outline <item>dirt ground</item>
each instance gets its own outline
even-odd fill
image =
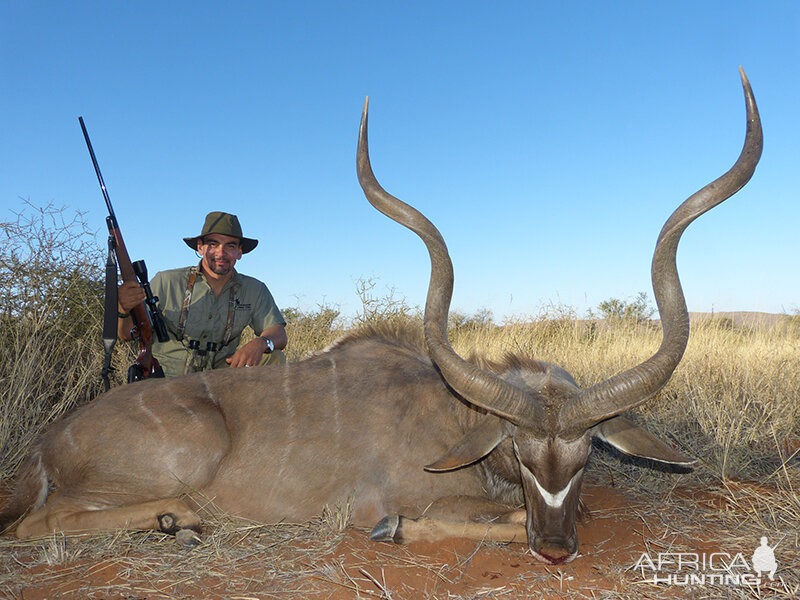
[[[132,600],[161,599],[258,600],[268,598],[348,599],[359,598],[409,599],[552,598],[656,598],[715,597],[688,595],[686,589],[648,584],[633,567],[643,552],[657,552],[654,546],[675,544],[679,536],[663,527],[664,521],[641,503],[610,487],[588,486],[582,494],[592,516],[579,526],[580,554],[573,562],[550,567],[535,560],[522,544],[490,544],[459,539],[436,543],[417,543],[406,546],[370,542],[367,532],[350,527],[335,533],[323,527],[290,526],[280,533],[257,533],[262,526],[228,528],[212,525],[203,546],[190,551],[179,549],[172,539],[161,534],[131,533],[80,538],[59,536],[24,543],[5,537],[0,545],[3,566],[0,570],[0,597],[18,600],[84,599]],[[692,503],[699,502],[692,490],[680,490],[673,496]],[[686,541],[699,551],[705,544],[697,538]],[[717,504],[712,495],[699,500]]]

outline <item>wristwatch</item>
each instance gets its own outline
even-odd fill
[[[272,353],[275,349],[273,341],[269,338],[264,336],[258,336],[259,338],[260,339],[264,341],[266,346],[265,353]]]

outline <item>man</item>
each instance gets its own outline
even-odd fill
[[[151,286],[171,338],[163,344],[153,339],[153,353],[161,365],[167,377],[213,368],[228,367],[247,367],[285,362],[285,357],[281,351],[287,344],[285,321],[266,286],[258,280],[238,273],[233,267],[241,257],[255,248],[259,240],[244,237],[238,218],[234,215],[222,212],[208,213],[200,235],[182,239],[202,257],[198,266],[159,272],[152,279]],[[145,300],[145,293],[137,282],[126,282],[119,287],[118,336],[125,341],[131,339],[132,319],[129,313],[132,308]],[[242,330],[249,324],[257,334],[255,338],[237,350]]]

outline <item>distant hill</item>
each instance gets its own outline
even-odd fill
[[[750,327],[769,326],[789,318],[791,316],[784,314],[767,313],[761,312],[739,311],[737,312],[689,312],[690,322],[697,322],[712,319],[730,319],[735,326],[746,326]]]

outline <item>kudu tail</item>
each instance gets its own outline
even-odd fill
[[[0,533],[4,533],[14,528],[23,516],[43,505],[46,499],[48,491],[48,478],[41,457],[41,453],[37,448],[25,460],[19,469],[11,498],[0,511]]]

